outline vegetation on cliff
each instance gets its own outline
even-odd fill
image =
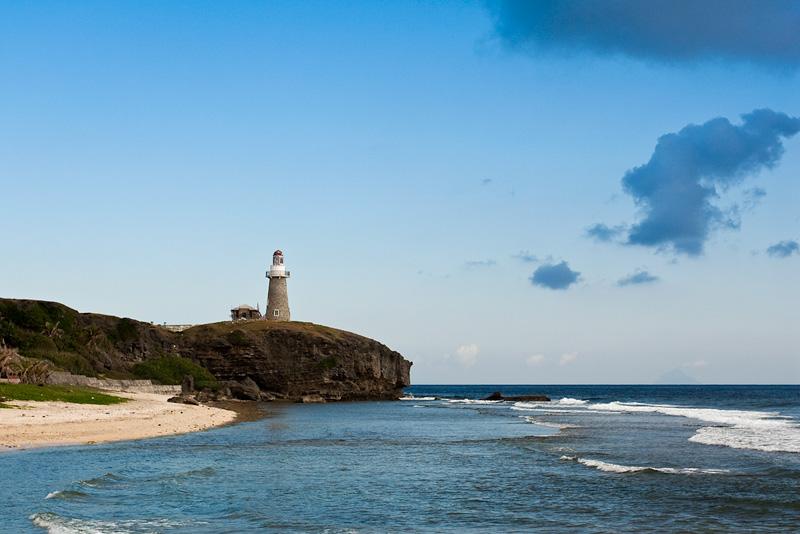
[[[219,383],[209,371],[190,360],[179,356],[165,356],[159,358],[148,360],[135,364],[132,368],[132,372],[137,378],[148,379],[160,384],[180,384],[187,375],[193,377],[195,387],[199,389],[218,389]]]

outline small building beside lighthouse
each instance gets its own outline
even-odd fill
[[[258,309],[246,304],[241,304],[235,308],[231,309],[231,321],[248,320],[259,319],[262,317],[260,312]]]
[[[266,276],[269,280],[269,284],[267,302],[267,307],[264,319],[268,320],[285,321],[290,321],[290,312],[288,299],[287,280],[290,275],[284,264],[284,257],[281,250],[276,250],[273,255],[272,264],[266,274]]]

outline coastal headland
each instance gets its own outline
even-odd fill
[[[250,400],[327,401],[366,400],[390,400],[400,398],[403,388],[409,385],[411,362],[379,342],[350,332],[306,322],[250,321],[230,321],[199,325],[176,333],[157,325],[131,319],[91,313],[81,313],[59,303],[30,300],[0,299],[0,338],[24,358],[47,361],[53,369],[86,376],[119,379],[144,378],[167,384],[180,384],[185,374],[193,375],[197,389],[213,392],[229,392],[232,397]]]
[[[8,399],[0,405],[0,424],[5,430],[1,446],[16,447],[125,440],[202,430],[234,421],[238,413],[214,403],[226,399],[261,401],[315,402],[398,399],[410,381],[411,362],[379,342],[353,333],[310,323],[255,320],[203,324],[177,332],[153,324],[125,318],[76,311],[59,303],[30,300],[0,299],[0,347],[17,361],[16,367],[0,368],[0,380],[17,381],[14,370],[26,368],[45,373],[41,383],[105,389],[104,384],[126,384],[134,380],[149,380],[156,384],[147,391],[133,387],[114,394],[129,400],[118,404],[104,405]],[[191,389],[176,397],[158,389],[161,385],[176,385],[188,381]]]

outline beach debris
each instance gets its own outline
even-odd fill
[[[195,398],[189,395],[185,395],[181,394],[182,395],[171,397],[166,401],[173,403],[177,403],[191,405],[200,405],[200,402]]]

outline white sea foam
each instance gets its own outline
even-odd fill
[[[538,410],[550,406],[550,403],[542,402],[515,402],[512,407],[512,409],[525,410]]]
[[[437,397],[432,396],[416,397],[412,395],[413,396],[405,396],[400,398],[399,400],[404,401],[432,401],[437,400]]]
[[[528,406],[527,403],[517,403],[509,409],[516,411],[523,411],[536,412],[550,415],[573,414],[587,414],[587,411],[583,409],[576,409],[552,407],[534,406]]]
[[[656,413],[693,419],[720,426],[699,428],[689,441],[699,443],[772,452],[783,452],[800,453],[800,425],[796,420],[771,412],[714,409],[708,408],[697,408],[658,404],[612,402],[608,403],[589,405],[587,409],[606,412],[611,411],[637,413]]]
[[[181,521],[166,519],[148,519],[111,521],[91,520],[63,517],[53,513],[45,512],[31,515],[30,519],[34,525],[44,529],[50,534],[126,534],[136,532],[156,532],[194,525],[200,525],[206,523],[193,521]]]
[[[51,492],[46,495],[45,499],[50,499],[54,498],[58,496],[63,492],[59,490],[60,491],[57,491]]]
[[[527,409],[537,409],[560,410],[568,411],[570,409],[578,409],[583,410],[579,408],[587,405],[588,401],[572,398],[565,397],[555,401],[527,401],[515,402],[513,406],[518,408]]]
[[[585,405],[589,402],[585,400],[566,397],[564,397],[558,401],[557,400],[558,404],[565,405]]]
[[[84,520],[69,518],[65,518],[52,513],[38,513],[32,515],[30,518],[34,525],[44,529],[50,534],[126,534],[131,531],[120,528],[118,524],[108,521],[100,521]]]
[[[469,399],[448,399],[447,402],[457,404],[496,404],[503,401],[495,400],[491,400]]]
[[[575,461],[588,467],[592,467],[604,472],[617,473],[627,473],[656,472],[668,474],[684,474],[688,475],[705,474],[725,474],[731,471],[723,469],[678,468],[664,467],[629,466],[610,463],[597,460],[588,459],[571,456],[561,456],[560,460],[571,461]]]
[[[533,417],[529,416],[519,416],[523,419],[530,423],[541,426],[551,428],[555,428],[561,430],[569,428],[577,428],[577,425],[563,424],[551,422],[547,422],[538,420]]]

